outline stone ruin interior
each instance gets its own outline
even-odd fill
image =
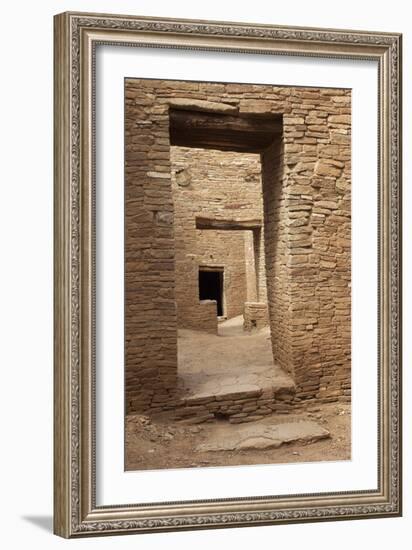
[[[231,424],[257,421],[270,415],[300,410],[314,403],[350,402],[351,388],[350,350],[351,206],[350,198],[351,104],[350,90],[134,79],[125,80],[125,347],[126,413],[167,413],[177,420],[201,423],[225,420]]]

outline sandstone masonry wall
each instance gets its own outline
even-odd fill
[[[268,325],[268,317],[267,304],[260,302],[245,302],[243,316],[244,320],[243,325],[244,330],[251,331],[255,330],[259,330],[263,328]]]
[[[177,324],[175,278],[180,251],[178,241],[174,237],[174,227],[181,227],[180,222],[174,224],[174,214],[179,215],[172,196],[171,153],[169,131],[169,105],[178,98],[181,108],[196,101],[211,101],[240,114],[281,114],[283,118],[283,137],[261,153],[264,206],[264,238],[254,250],[265,248],[268,302],[275,361],[292,374],[297,384],[296,400],[350,400],[350,287],[351,205],[350,194],[351,90],[283,87],[266,85],[230,84],[127,79],[126,85],[126,378],[128,411],[149,408],[154,410],[172,407],[176,376],[176,332]],[[260,269],[259,280],[265,280]]]
[[[154,410],[172,407],[177,383],[177,329],[176,320],[174,256],[173,209],[171,187],[169,124],[168,110],[163,107],[159,109],[156,105],[155,96],[139,88],[126,86],[125,151],[125,364],[126,412],[150,409]]]
[[[178,327],[205,330],[205,324],[199,312],[199,298],[198,275],[199,266],[224,267],[224,315],[229,318],[242,314],[244,302],[248,299],[247,292],[246,255],[245,240],[252,231],[230,230],[196,229],[196,217],[200,216],[223,220],[235,217],[242,219],[262,219],[263,204],[261,195],[260,160],[258,155],[214,150],[171,146],[172,188],[175,217],[175,252],[176,286],[175,294],[177,305]]]

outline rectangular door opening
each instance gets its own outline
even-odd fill
[[[199,268],[199,300],[215,300],[217,303],[217,316],[220,317],[224,315],[223,300],[223,269]]]

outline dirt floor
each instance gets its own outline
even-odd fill
[[[155,417],[140,415],[129,415],[126,420],[126,470],[164,469],[319,461],[349,460],[351,455],[350,437],[351,429],[350,408],[349,404],[323,404],[309,407],[305,412],[269,415],[259,420],[242,424],[234,424],[225,419],[199,424],[190,424],[190,420],[174,420],[172,412]],[[282,369],[273,363],[269,327],[248,333],[243,330],[243,316],[220,322],[217,335],[188,330],[179,330],[178,345],[178,371],[181,399],[216,397],[244,390],[274,390],[294,386],[293,381]],[[236,448],[230,448],[233,440],[237,441]]]
[[[228,433],[235,427],[225,420],[197,425],[189,425],[182,422],[169,420],[165,417],[152,418],[141,415],[129,415],[126,420],[126,470],[137,470],[171,469],[180,468],[282,463],[348,460],[352,457],[350,439],[351,431],[350,406],[346,404],[325,404],[318,406],[314,406],[306,412],[297,414],[273,415],[248,425],[250,427],[255,426],[257,432],[263,428],[283,423],[313,421],[330,432],[330,437],[312,442],[296,442],[283,444],[277,448],[255,449],[228,451],[201,451],[196,449],[203,444],[208,443],[218,429],[222,435],[226,429]]]
[[[243,330],[243,316],[238,316],[219,323],[217,335],[199,331],[180,329],[178,333],[178,369],[179,383],[182,397],[200,397],[241,391],[243,386],[250,390],[293,386],[293,380],[278,366],[273,363],[269,326],[258,331],[248,332]]]

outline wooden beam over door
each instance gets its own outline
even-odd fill
[[[236,115],[175,109],[171,108],[170,113],[170,135],[171,145],[235,151],[239,152],[260,153],[270,145],[282,132],[282,115],[270,114],[261,115],[253,114],[242,114]]]
[[[239,219],[217,219],[206,217],[196,216],[196,229],[223,230],[254,230],[261,229],[262,225],[262,220],[258,219],[249,219],[245,220]]]

